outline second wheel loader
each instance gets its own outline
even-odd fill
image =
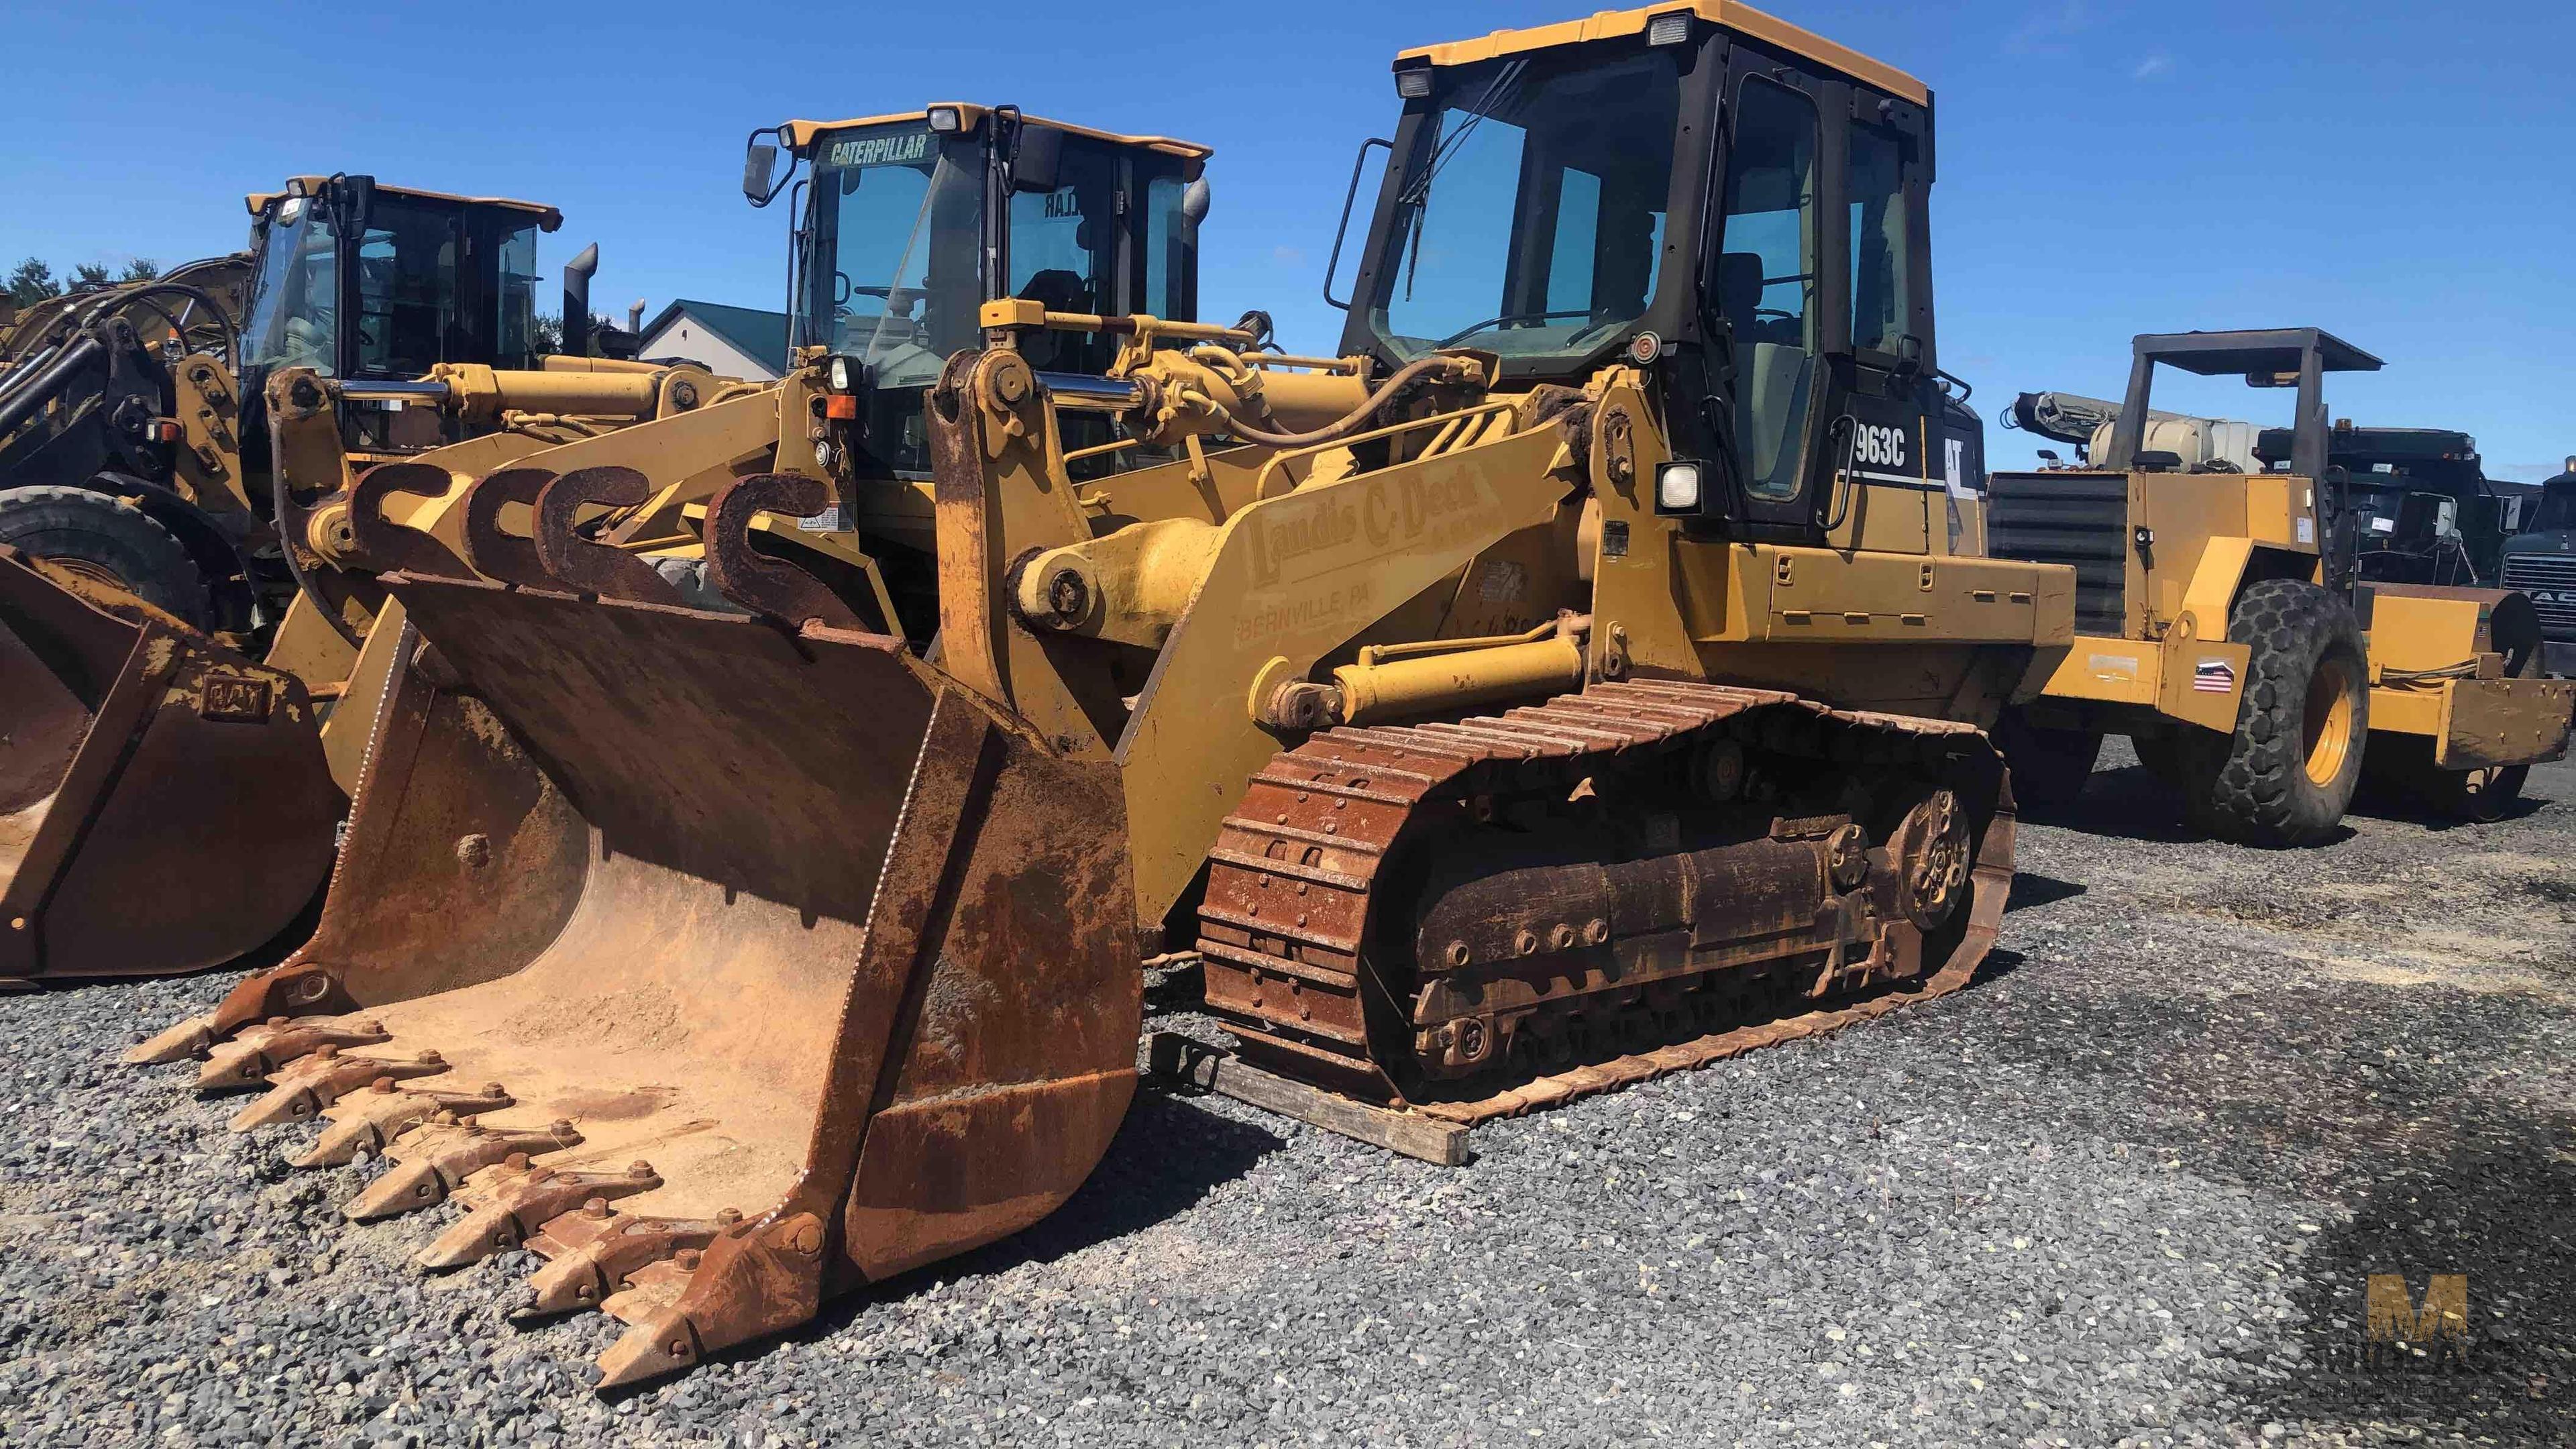
[[[559,222],[550,207],[381,186],[364,176],[298,177],[283,191],[247,197],[255,224],[247,308],[236,324],[228,298],[192,283],[157,281],[77,299],[25,340],[28,351],[0,377],[0,753],[0,990],[53,978],[197,970],[263,946],[296,921],[324,880],[373,699],[340,702],[383,676],[360,670],[359,645],[383,598],[367,576],[383,566],[348,525],[353,479],[378,463],[426,471],[448,491],[514,457],[715,402],[719,384],[701,368],[531,354],[535,235]],[[567,311],[584,319],[591,253],[568,268]],[[425,525],[437,501],[414,498],[404,516]]]
[[[834,459],[919,437],[925,475],[776,471],[732,482],[703,514],[704,601],[680,598],[584,549],[566,511],[539,506],[536,548],[600,564],[521,584],[394,571],[382,583],[408,610],[404,685],[381,714],[349,858],[386,867],[369,909],[141,1054],[202,1051],[201,1083],[270,1085],[244,1124],[328,1118],[314,1161],[381,1145],[399,1164],[350,1207],[364,1217],[458,1197],[472,1209],[422,1259],[442,1267],[523,1243],[550,1260],[536,1286],[548,1308],[606,1307],[635,1326],[601,1359],[603,1385],[629,1384],[811,1318],[823,1300],[1016,1231],[1063,1201],[1104,1151],[1133,1091],[1143,956],[1196,950],[1211,1006],[1266,1064],[1389,1107],[1474,1121],[1845,1024],[1962,987],[1993,940],[2011,878],[2013,798],[1981,726],[2051,673],[2072,629],[2069,569],[1954,554],[1939,504],[1967,447],[1935,368],[1928,237],[1931,96],[1914,78],[1728,0],[1699,0],[1405,53],[1393,76],[1402,106],[1339,357],[1269,353],[1251,330],[1075,311],[1018,290],[991,300],[899,433],[871,407],[866,353],[833,338],[818,412]],[[1066,142],[1067,248],[1149,278],[1152,181],[1080,180]],[[888,620],[842,575],[755,546],[762,519],[838,522],[926,606]],[[419,722],[443,709],[480,722],[470,747],[423,752]],[[870,139],[852,161],[940,150],[905,133]]]
[[[379,379],[313,351],[268,369],[263,428],[276,473],[274,525],[299,593],[259,664],[104,592],[59,588],[31,569],[0,569],[0,611],[48,666],[12,708],[43,719],[0,757],[14,816],[0,842],[10,933],[0,939],[0,981],[190,970],[241,955],[289,926],[330,867],[342,792],[358,793],[367,737],[392,680],[401,617],[374,579],[390,568],[554,582],[526,535],[546,484],[584,531],[630,553],[691,554],[705,501],[723,482],[772,467],[870,479],[922,466],[918,399],[944,351],[974,338],[979,302],[1012,289],[1070,305],[1191,310],[1196,222],[1206,205],[1202,148],[1161,138],[1121,138],[997,108],[950,104],[902,115],[767,129],[815,167],[797,231],[801,337],[834,344],[854,431],[827,434],[820,362],[767,389],[724,383],[691,366],[572,360],[535,371],[443,362],[422,379]],[[883,628],[919,577],[836,544],[834,530],[761,529],[762,546],[801,551],[848,581]],[[321,268],[344,225],[322,194],[266,200],[277,225],[316,230],[294,266]],[[473,436],[399,461],[351,445],[351,418],[410,437]],[[330,291],[329,281],[282,264],[269,268],[291,295]],[[1063,338],[1062,359],[1099,365],[1111,354],[1096,339]],[[758,147],[758,202],[781,192],[771,148]],[[483,515],[464,506],[467,486],[489,480]],[[688,560],[664,565],[702,599]],[[316,698],[339,701],[316,740]],[[248,702],[236,711],[208,705],[209,692]],[[567,292],[567,316],[587,316],[586,299]],[[349,834],[372,839],[360,811]]]

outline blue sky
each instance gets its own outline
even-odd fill
[[[1328,349],[1340,323],[1317,294],[1354,147],[1394,115],[1387,63],[1400,47],[1583,14],[1588,0],[1226,6],[1179,2],[713,8],[636,0],[618,7],[91,4],[15,11],[0,107],[0,261],[195,257],[241,244],[240,194],[297,171],[371,171],[388,181],[549,201],[567,213],[540,260],[548,275],[585,242],[601,243],[600,310],[681,296],[779,306],[785,215],[747,209],[737,194],[743,134],[786,116],[837,117],[953,99],[1004,103],[1109,128],[1178,134],[1216,146],[1202,312],[1271,309],[1294,349]],[[2563,4],[2424,5],[2378,0],[2329,5],[2087,0],[1954,4],[1778,0],[1777,13],[1920,75],[1936,89],[1941,172],[1933,206],[1941,355],[1988,414],[2024,387],[2117,394],[2135,331],[2321,324],[2389,360],[2387,371],[2330,387],[2334,412],[2362,421],[2464,427],[2498,476],[2543,477],[2576,447],[2576,350],[2567,345],[2576,257],[2576,11]],[[2274,422],[2282,396],[2226,385],[2159,399]],[[1997,465],[2028,461],[2024,435],[1989,429]]]

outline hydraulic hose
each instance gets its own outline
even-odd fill
[[[147,299],[156,295],[183,295],[204,306],[220,328],[227,356],[232,352],[239,334],[210,294],[188,284],[156,282],[106,291],[58,325],[66,339],[40,368],[18,367],[0,376],[0,436],[12,431],[62,387],[71,374],[100,360],[107,346],[95,329],[110,316],[138,303],[151,309],[184,341],[185,331],[167,311]]]
[[[77,372],[94,364],[104,355],[106,348],[94,333],[85,333],[69,344],[44,368],[0,393],[0,437],[5,437],[36,412]]]
[[[235,353],[239,335],[237,328],[211,294],[190,284],[157,281],[142,284],[126,294],[120,306],[141,302],[150,308],[172,328],[173,335],[184,342],[186,328],[158,305],[143,300],[156,295],[172,295],[183,296],[202,306],[219,330],[225,355],[229,357]]]
[[[1374,417],[1396,394],[1419,378],[1452,365],[1454,359],[1442,355],[1418,360],[1397,371],[1356,409],[1341,420],[1304,433],[1273,433],[1235,419],[1229,422],[1228,431],[1242,440],[1261,446],[1284,449],[1326,445],[1364,430]]]

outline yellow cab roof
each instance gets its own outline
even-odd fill
[[[1929,89],[1917,78],[1768,14],[1732,0],[1679,0],[1631,10],[1598,12],[1587,18],[1528,28],[1497,30],[1483,37],[1413,48],[1399,53],[1398,62],[1425,58],[1434,66],[1466,65],[1505,55],[1537,51],[1642,33],[1653,17],[1686,10],[1715,26],[1768,43],[1914,104],[1929,104]]]
[[[1185,158],[1204,159],[1214,154],[1212,147],[1160,135],[1141,136],[1120,134],[1028,114],[1023,122],[1124,146],[1152,150]],[[926,120],[929,107],[905,112],[837,120],[789,120],[779,127],[790,150],[803,153],[821,133],[863,126]],[[971,131],[993,108],[968,103],[936,102],[938,108],[955,107]]]
[[[495,196],[472,196],[380,183],[374,188],[380,193],[519,211],[536,218],[542,230],[551,233],[561,226],[562,216],[557,208],[536,203]],[[274,192],[256,192],[245,195],[246,208],[254,217],[263,212],[269,204],[291,195],[317,193],[330,178],[319,174],[289,177],[288,189]]]

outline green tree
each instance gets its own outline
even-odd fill
[[[532,318],[531,350],[538,355],[561,354],[563,339],[561,316],[551,313],[537,313]],[[612,318],[595,313],[592,318],[591,342],[586,355],[600,356],[597,339],[601,332],[616,325]]]
[[[10,273],[0,287],[11,302],[22,308],[61,294],[67,289],[127,284],[155,279],[161,273],[156,261],[142,258],[130,259],[119,271],[102,262],[78,264],[67,282],[57,280],[48,264],[37,258],[27,257]]]
[[[18,307],[28,307],[58,294],[61,290],[47,264],[37,258],[29,257],[22,261],[8,276],[5,287],[11,300]]]

